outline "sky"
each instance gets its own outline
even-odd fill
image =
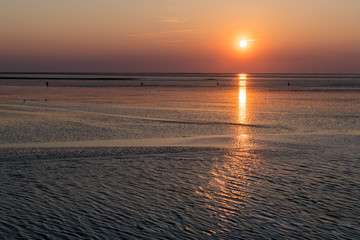
[[[5,0],[0,2],[0,72],[215,72],[236,73],[240,72],[253,73],[360,73],[360,0],[304,0],[300,1],[278,0],[181,0],[61,0]],[[242,40],[247,40],[248,46],[242,49],[238,43]]]

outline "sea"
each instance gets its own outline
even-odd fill
[[[0,73],[0,239],[360,239],[360,74],[255,74],[239,73],[233,74],[191,73],[185,74],[163,73]]]

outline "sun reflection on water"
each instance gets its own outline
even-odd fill
[[[206,197],[213,203],[211,205],[219,220],[218,224],[219,228],[212,232],[216,235],[217,234],[221,235],[227,232],[230,232],[238,227],[238,223],[240,216],[249,214],[250,209],[249,204],[253,196],[254,187],[261,181],[260,173],[261,169],[261,160],[253,148],[254,144],[251,132],[247,124],[250,124],[249,119],[247,106],[248,102],[247,95],[247,74],[239,74],[237,79],[238,85],[233,96],[239,97],[233,99],[235,107],[233,113],[234,119],[239,125],[234,128],[235,141],[233,148],[229,148],[218,161],[214,162],[213,167],[209,173],[210,177],[207,188],[208,190]]]
[[[243,218],[242,216],[249,215],[251,211],[251,206],[249,205],[252,200],[254,188],[261,180],[259,173],[261,167],[260,160],[256,153],[247,148],[245,149],[234,148],[227,152],[215,163],[213,168],[210,172],[211,177],[207,188],[209,191],[207,196],[212,203],[210,206],[218,218],[218,229],[216,229],[215,234],[221,235],[227,232],[231,232],[238,227],[238,221]]]
[[[247,78],[247,74],[243,73],[240,73],[239,75],[239,79],[242,80],[246,80]]]
[[[241,123],[246,124],[246,102],[247,98],[246,91],[247,91],[246,87],[247,81],[246,83],[247,77],[247,75],[245,74],[239,74],[239,98],[238,117],[238,122]]]
[[[238,75],[237,82],[238,80],[238,85],[237,94],[238,98],[236,102],[237,109],[234,113],[235,116],[236,114],[236,122],[239,124],[244,125],[249,124],[248,119],[247,98],[247,74],[242,73]],[[241,126],[240,126],[235,130],[236,136],[234,146],[236,147],[240,147],[242,146],[251,144],[251,139],[248,133],[248,128]]]

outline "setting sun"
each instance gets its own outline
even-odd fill
[[[247,45],[247,41],[246,40],[242,40],[239,42],[239,46],[243,48],[245,48]]]

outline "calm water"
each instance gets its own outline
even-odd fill
[[[360,234],[360,85],[360,75],[240,74],[71,74],[0,74],[0,239],[253,239],[360,239]]]

